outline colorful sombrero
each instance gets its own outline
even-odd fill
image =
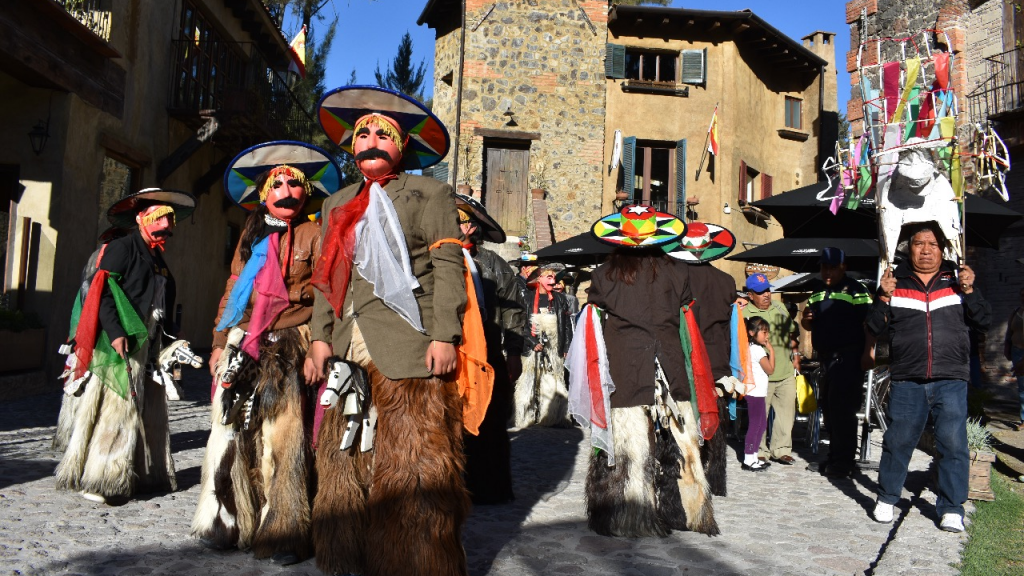
[[[327,197],[338,190],[341,184],[341,171],[336,161],[325,151],[313,145],[292,141],[273,141],[254,146],[242,152],[232,160],[224,175],[224,188],[227,195],[238,205],[249,212],[260,203],[259,192],[254,185],[261,174],[281,165],[288,165],[301,170],[313,187],[313,199],[317,206]],[[307,206],[306,211],[315,210],[314,206]]]
[[[358,120],[367,114],[379,113],[396,121],[409,140],[403,152],[401,169],[422,169],[438,163],[448,153],[450,142],[448,131],[438,118],[421,103],[409,97],[383,88],[368,86],[346,86],[327,93],[319,103],[319,120],[328,137],[348,153],[352,153],[353,128]]]
[[[687,224],[686,233],[675,242],[663,247],[670,256],[691,264],[706,263],[726,256],[735,248],[736,238],[729,230],[715,224],[692,222]]]
[[[175,213],[175,220],[179,223],[192,214],[196,206],[196,198],[188,192],[158,188],[148,188],[126,195],[112,205],[107,212],[108,221],[116,227],[128,229],[134,229],[137,225],[135,220],[136,214],[156,204],[163,204],[171,206]]]
[[[675,240],[686,232],[686,225],[678,218],[670,214],[657,211],[649,206],[631,205],[623,208],[620,212],[603,217],[593,225],[591,231],[598,240],[616,246],[634,248],[643,248],[660,247]]]
[[[499,224],[492,218],[489,215],[484,207],[474,198],[461,194],[456,194],[456,205],[459,210],[467,211],[477,222],[481,233],[484,239],[490,242],[497,243],[504,243],[506,240],[506,234]]]

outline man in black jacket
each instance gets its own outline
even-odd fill
[[[55,473],[59,489],[78,491],[85,498],[99,503],[129,498],[139,491],[175,491],[177,486],[170,450],[166,390],[151,378],[146,368],[160,350],[162,334],[177,332],[167,314],[174,308],[175,284],[161,253],[177,221],[190,215],[196,201],[190,193],[148,188],[119,200],[108,212],[108,218],[117,228],[136,229],[104,245],[86,267],[86,278],[73,313],[71,348],[65,380],[65,394],[53,447],[65,451]]]
[[[974,286],[974,273],[967,265],[959,266],[959,279],[953,264],[942,259],[944,239],[938,226],[933,222],[905,226],[903,236],[909,238],[909,261],[885,272],[880,281],[878,298],[865,321],[869,331],[876,336],[888,329],[891,342],[891,384],[888,410],[889,426],[884,436],[879,473],[879,493],[873,516],[879,523],[893,520],[893,505],[899,500],[912,454],[930,413],[934,419],[938,472],[938,495],[936,503],[941,529],[952,532],[963,532],[963,502],[967,500],[969,461],[966,433],[967,405],[967,381],[969,377],[969,329],[985,330],[990,322],[990,306]]]
[[[473,198],[458,194],[456,200],[460,227],[463,233],[464,246],[469,253],[476,268],[474,281],[483,294],[480,303],[487,350],[487,360],[494,370],[494,386],[490,403],[479,429],[479,435],[463,434],[466,457],[466,484],[474,504],[501,504],[513,500],[510,454],[511,448],[506,425],[513,412],[513,384],[521,372],[521,358],[525,320],[525,302],[518,286],[516,271],[497,254],[483,246],[484,240],[501,244],[507,238],[500,225],[490,217],[483,206]]]

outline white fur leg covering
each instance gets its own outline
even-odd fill
[[[670,430],[682,454],[681,476],[678,482],[680,495],[687,519],[687,528],[692,531],[713,535],[720,534],[714,515],[711,492],[701,463],[696,418],[689,402],[678,402],[677,406],[683,420],[683,428],[672,418]]]
[[[228,450],[235,436],[234,425],[222,425],[222,397],[225,392],[223,387],[217,386],[212,404],[211,417],[211,431],[207,444],[202,467],[201,483],[197,507],[192,520],[191,533],[196,538],[209,538],[226,546],[233,544],[237,536],[237,522],[235,505],[233,501],[229,504],[220,502],[216,493],[215,479],[220,469],[230,471],[233,461],[226,461]]]

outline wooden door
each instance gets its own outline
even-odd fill
[[[528,185],[529,163],[529,149],[520,149],[488,146],[485,150],[486,158],[486,181],[483,199],[488,212],[501,226],[509,236],[518,236],[525,235],[527,231],[528,205],[530,194]]]

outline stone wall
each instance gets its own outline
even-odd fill
[[[541,135],[530,143],[530,188],[544,188],[556,241],[575,235],[601,216],[601,180],[604,116],[604,49],[606,38],[607,5],[604,0],[530,0],[497,2],[468,0],[466,4],[466,39],[460,134],[455,142],[455,107],[458,95],[458,45],[462,31],[457,28],[438,37],[435,55],[435,109],[453,134],[453,143],[459,147],[445,158],[451,168],[458,153],[458,174],[449,176],[452,182],[481,190],[486,204],[487,192],[484,180],[484,139],[476,129],[514,131]],[[516,127],[508,127],[506,110],[513,112]],[[452,70],[451,86],[443,78]]]

